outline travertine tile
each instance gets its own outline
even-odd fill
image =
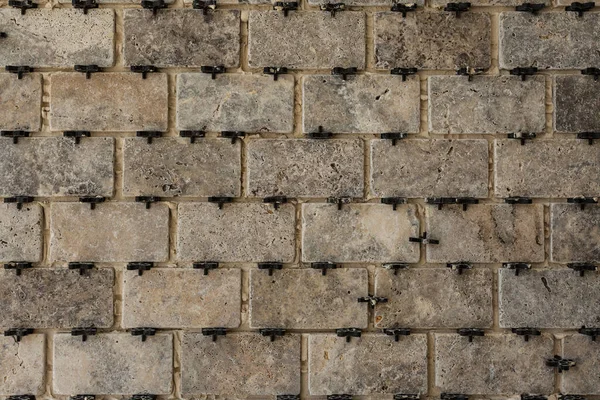
[[[600,130],[600,117],[596,111],[600,108],[600,81],[596,81],[593,76],[568,75],[554,76],[554,127],[557,132],[571,132],[594,131]]]
[[[42,84],[42,75],[36,73],[23,75],[21,80],[15,74],[0,74],[0,117],[0,130],[13,130],[36,131],[40,130],[41,126]]]
[[[600,393],[600,355],[600,343],[591,340],[591,338],[581,335],[566,336],[563,340],[563,357],[576,360],[576,366],[572,369],[563,374],[562,379],[561,392],[572,394],[596,395]]]
[[[23,337],[18,343],[13,337],[0,336],[0,380],[0,393],[3,395],[14,395],[14,393],[28,393],[36,395],[41,395],[44,391],[44,372],[46,359],[45,356],[45,338],[43,334],[34,334]]]
[[[36,262],[41,261],[43,248],[43,211],[41,206],[37,204],[24,204],[20,211],[15,204],[0,204],[0,260],[5,261],[13,261]]]
[[[575,262],[600,262],[600,206],[589,204],[582,210],[580,206],[575,204],[552,204],[550,208],[551,212],[551,243],[550,248],[552,261],[564,263]]]

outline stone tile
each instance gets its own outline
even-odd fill
[[[600,206],[590,204],[585,206],[584,210],[581,210],[580,206],[575,204],[553,204],[550,206],[551,214],[551,220],[550,224],[551,228],[551,261],[556,262],[568,263],[571,262],[600,262],[600,219]]]
[[[123,327],[128,328],[149,326],[159,328],[191,328],[214,327],[237,328],[240,324],[241,300],[241,269],[219,269],[204,275],[202,271],[187,269],[153,269],[140,276],[134,271],[126,272],[124,276]]]
[[[7,196],[21,195],[38,196],[112,196],[113,192],[114,170],[113,162],[114,156],[114,138],[84,138],[76,145],[73,138],[53,137],[20,139],[15,146],[10,138],[0,138],[0,169],[3,173],[0,178],[0,195]]]
[[[467,139],[453,140],[440,139],[426,140],[417,139],[415,140],[403,140],[394,146],[390,140],[371,140],[370,145],[371,158],[370,179],[371,191],[377,197],[406,197],[413,198],[436,197],[469,197],[484,198],[488,196],[488,142],[484,140],[471,140]]]
[[[125,65],[153,65],[159,67],[182,66],[224,65],[229,68],[238,67],[240,54],[240,10],[221,10],[204,15],[200,10],[182,9],[163,10],[155,15],[143,9],[129,9],[124,11],[124,26],[123,53]]]
[[[345,1],[346,6],[390,6],[397,3],[402,4],[415,4],[418,6],[424,6],[424,0],[418,0],[414,1],[406,0],[402,0],[397,2],[393,0],[351,0],[346,2]],[[322,0],[308,0],[308,4],[313,5],[317,5],[326,4],[330,1]]]
[[[0,74],[0,98],[2,101],[0,104],[0,130],[14,130],[39,131],[41,127],[42,85],[42,75],[36,73],[23,75],[21,79],[17,79],[16,75],[7,73],[5,74]]]
[[[491,25],[490,16],[485,13],[463,13],[459,19],[454,14],[440,11],[419,13],[409,13],[404,19],[401,13],[391,12],[381,12],[375,14],[375,68],[388,69],[399,67],[415,67],[421,69],[450,69],[455,70],[461,67],[482,68],[489,68],[491,64]]]
[[[512,7],[523,4],[523,2],[516,0],[475,0],[470,2],[472,6],[499,6]],[[435,7],[439,7],[443,8],[447,3],[446,1],[442,0],[432,0],[431,5]],[[553,3],[549,0],[540,1],[536,0],[535,3],[543,3],[549,6]]]
[[[358,298],[368,296],[368,270],[360,268],[329,270],[324,277],[320,270],[306,269],[286,269],[275,272],[271,277],[265,271],[255,270],[250,271],[250,328],[256,328],[315,329],[334,329],[346,327],[366,328],[368,324],[368,316],[367,303],[358,303]]]
[[[90,79],[86,79],[85,74],[79,73],[52,73],[51,80],[50,126],[52,130],[59,130],[119,131],[117,132],[142,130],[151,131],[163,131],[167,129],[168,99],[167,74],[155,73],[148,74],[147,79],[143,79],[140,73],[94,73]],[[81,14],[81,10],[76,11]]]
[[[564,328],[575,329],[584,325],[589,326],[600,326],[600,275],[591,272],[582,277],[576,272],[569,269],[563,268],[551,270],[532,270],[523,272],[516,276],[514,271],[503,269],[499,271],[499,318],[501,327],[521,327],[530,326],[538,328]]]
[[[463,76],[433,76],[428,78],[429,120],[429,131],[433,133],[446,134],[534,132],[543,132],[545,128],[545,78],[541,76],[531,77],[524,81],[518,76],[475,76],[471,82]]]
[[[499,204],[497,205],[469,205],[467,211],[463,211],[462,206],[458,205],[445,206],[440,211],[434,204],[426,207],[427,221],[427,233],[430,238],[440,240],[440,244],[427,244],[427,261],[443,263],[464,261],[478,263],[525,262],[542,262],[544,257],[543,205],[517,205]]]
[[[495,186],[494,190],[496,196],[501,197],[521,196],[526,197],[550,197],[554,198],[565,197],[594,196],[600,195],[600,175],[597,173],[600,167],[600,148],[588,145],[587,141],[582,140],[556,139],[549,140],[536,140],[532,143],[528,143],[522,146],[518,140],[495,140],[494,146],[495,156]]]
[[[109,333],[89,336],[84,343],[80,337],[74,337],[69,334],[58,334],[54,335],[53,387],[55,394],[68,395],[75,393],[114,394],[134,394],[139,393],[170,394],[172,385],[173,354],[172,345],[173,339],[171,334],[158,334],[154,336],[148,336],[144,343],[139,336],[133,336],[129,333]]]
[[[0,327],[7,328],[21,327],[28,328],[67,328],[95,326],[99,328],[107,328],[113,325],[113,297],[114,271],[110,268],[102,268],[89,271],[84,275],[80,275],[79,271],[62,268],[51,269],[47,268],[35,268],[23,271],[21,276],[17,276],[15,271],[5,270],[0,270],[0,299],[2,299],[3,311],[0,315]]]
[[[273,341],[256,333],[236,333],[218,337],[216,341],[199,333],[185,332],[182,341],[182,391],[183,395],[202,394],[241,396],[265,396],[281,394],[300,394],[301,343],[301,336],[288,334]]]
[[[0,374],[0,393],[3,395],[13,395],[16,393],[27,393],[37,395],[43,394],[44,390],[45,346],[45,338],[43,334],[34,334],[23,337],[19,343],[12,337],[0,337]]]
[[[0,31],[7,32],[7,37],[3,39],[0,49],[0,65],[23,65],[37,67],[56,67],[60,66],[72,68],[75,64],[88,65],[94,64],[103,67],[112,67],[114,60],[114,34],[115,30],[114,11],[109,9],[95,10],[87,14],[75,9],[30,9],[22,16],[20,10],[4,8],[0,12]]]
[[[309,390],[311,395],[324,395],[344,393],[355,395],[408,393],[425,393],[427,389],[427,337],[423,334],[415,334],[401,338],[399,342],[395,342],[392,336],[367,334],[359,338],[353,338],[349,344],[345,338],[330,334],[312,334],[308,338],[309,368]]]
[[[596,111],[600,108],[600,81],[596,81],[592,76],[568,75],[554,77],[554,129],[559,132],[567,132],[600,131],[600,117]]]
[[[298,69],[326,69],[336,67],[355,67],[363,70],[365,66],[365,53],[366,27],[365,14],[361,12],[344,11],[336,14],[335,19],[328,13],[319,11],[291,12],[286,18],[282,11],[259,11],[249,11],[249,67],[277,66]]]
[[[536,393],[549,394],[553,392],[554,370],[545,365],[546,359],[553,357],[553,340],[551,336],[532,337],[526,342],[522,337],[511,334],[489,334],[483,337],[475,337],[471,343],[468,338],[453,334],[435,334],[435,384],[443,392],[472,394],[509,395],[524,393]]]
[[[414,77],[409,78],[405,81],[396,76],[372,75],[363,75],[351,76],[344,80],[340,76],[322,75],[315,75],[303,77],[303,132],[316,132],[319,126],[323,126],[325,130],[337,133],[365,133],[408,132],[415,133],[419,131],[420,117],[420,84],[418,78]]]
[[[228,139],[197,139],[194,144],[190,144],[188,139],[164,138],[155,139],[149,145],[145,138],[124,138],[124,157],[123,194],[127,196],[152,195],[157,196],[196,196],[200,197],[215,196],[224,196],[239,197],[241,193],[241,146],[239,141],[234,144]]]
[[[293,262],[295,254],[295,207],[290,204],[281,205],[277,211],[271,204],[242,203],[226,204],[220,210],[216,204],[208,203],[180,203],[178,209],[179,222],[177,228],[177,256],[179,260],[199,261],[244,262],[264,262],[268,261]]]
[[[37,262],[42,260],[43,238],[43,228],[42,224],[43,218],[43,211],[41,206],[37,204],[24,204],[20,211],[15,204],[0,204],[0,260],[5,261],[14,261]]]
[[[247,193],[252,196],[261,197],[284,195],[290,197],[362,197],[364,188],[364,154],[363,143],[360,139],[352,140],[324,140],[260,139],[247,142],[247,154],[246,159],[248,172],[247,187]]]
[[[575,360],[577,365],[571,370],[563,374],[562,379],[561,392],[572,394],[600,394],[600,346],[598,342],[593,341],[588,337],[581,335],[572,335],[564,338],[563,343],[563,357]]]
[[[88,203],[52,203],[50,210],[50,259],[56,261],[126,262],[133,261],[165,261],[168,257],[169,233],[169,208],[164,204],[153,204],[149,210],[141,203],[115,203],[110,202],[97,205],[93,211]]]
[[[597,50],[597,44],[600,40],[600,13],[585,13],[581,18],[575,12],[555,13],[544,13],[534,16],[529,13],[517,12],[505,12],[500,14],[499,31],[499,58],[500,68],[506,69],[533,66],[543,69],[580,69],[600,64],[600,54]]]
[[[409,237],[419,235],[419,223],[414,205],[398,205],[396,212],[390,205],[376,204],[345,204],[340,211],[336,204],[313,204],[302,204],[302,258],[304,262],[418,262],[420,253],[419,244],[409,242]]]
[[[288,133],[292,131],[293,127],[294,93],[294,80],[292,76],[280,76],[276,82],[270,75],[219,75],[216,79],[212,79],[210,74],[194,73],[182,73],[177,76],[177,129],[182,130],[205,130],[214,131],[231,130],[249,132],[277,132]]]
[[[490,269],[479,268],[458,274],[447,268],[412,268],[400,271],[395,275],[393,271],[377,268],[375,278],[375,295],[388,298],[388,302],[379,304],[375,308],[375,327],[380,328],[490,328],[493,322],[492,293],[493,283],[493,273]]]

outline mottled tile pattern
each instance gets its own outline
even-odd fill
[[[2,73],[0,77],[0,130],[13,130],[38,131],[41,127],[42,84],[42,76],[36,73],[24,75],[21,79],[17,79],[16,75]]]
[[[551,244],[550,248],[552,261],[561,263],[578,262],[600,262],[600,206],[591,204],[587,206],[582,210],[580,206],[575,204],[554,204],[550,207],[551,213]]]
[[[600,394],[600,356],[600,347],[596,341],[592,341],[590,337],[579,335],[566,336],[563,340],[563,357],[576,360],[576,368],[563,375],[562,380],[561,391],[565,393],[580,394]]]
[[[27,204],[23,205],[21,210],[17,209],[17,204],[0,204],[0,260],[5,261],[15,261],[36,262],[41,261],[43,248],[43,211],[41,206],[37,204]]]
[[[600,117],[596,111],[600,108],[600,81],[595,80],[592,76],[568,75],[556,76],[554,79],[554,123],[555,129],[560,132],[600,131]]]
[[[24,337],[18,343],[12,336],[4,336],[0,337],[0,374],[0,394],[5,395],[12,395],[15,393],[30,393],[36,395],[42,394],[44,390],[45,351],[45,338],[43,334],[35,334]]]

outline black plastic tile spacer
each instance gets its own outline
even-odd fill
[[[167,3],[163,0],[142,0],[141,3],[142,8],[152,10],[153,15],[156,15],[159,9],[163,9],[168,7]]]
[[[468,400],[469,398],[469,396],[465,394],[453,393],[441,393],[440,398],[443,400]]]
[[[586,400],[586,397],[579,395],[564,394],[560,394],[558,397],[559,400]]]
[[[220,327],[213,327],[209,328],[202,328],[202,334],[205,336],[211,336],[213,342],[216,342],[218,336],[226,336],[227,330],[226,328]]]
[[[588,144],[591,145],[593,144],[594,140],[600,140],[600,132],[581,132],[576,134],[577,139],[583,139],[588,140]]]
[[[316,132],[309,132],[306,136],[312,139],[329,139],[333,137],[333,133],[325,130],[321,124]]]
[[[471,2],[460,2],[458,3],[449,3],[444,7],[444,11],[451,12],[455,13],[457,18],[460,18],[461,13],[465,12],[469,10],[471,6]]]
[[[393,328],[387,329],[387,328],[382,331],[385,335],[393,336],[395,341],[398,342],[401,335],[402,336],[409,336],[411,333],[411,329],[407,328]]]
[[[396,4],[392,4],[391,11],[394,12],[399,12],[402,14],[403,18],[406,18],[407,13],[410,12],[416,11],[417,7],[416,3],[410,4],[406,4],[394,3]],[[404,76],[403,79],[404,81]]]
[[[90,209],[94,210],[95,209],[97,204],[102,203],[106,201],[106,197],[103,197],[99,196],[97,197],[81,197],[79,198],[79,202],[85,203],[89,203],[90,205]]]
[[[416,74],[418,70],[416,69],[418,68],[392,68],[389,74],[402,76],[402,82],[406,81],[407,77],[407,76]],[[406,15],[406,11],[403,12],[403,17],[407,16]],[[416,5],[415,3],[412,7],[416,10]],[[401,6],[405,7],[405,4]],[[392,10],[392,12],[394,7],[393,5]]]
[[[361,337],[362,333],[361,329],[357,328],[338,328],[340,329],[336,329],[336,335],[339,337],[344,337],[346,338],[346,342],[350,342],[352,337]]]
[[[33,334],[34,330],[35,329],[29,328],[10,328],[5,331],[4,334],[5,337],[12,336],[15,340],[16,342],[20,342],[22,338],[30,334]]]
[[[459,276],[460,274],[461,276],[464,270],[469,270],[473,268],[473,264],[466,262],[456,262],[454,263],[448,263],[447,262],[446,267],[454,271],[458,271]]]
[[[330,12],[331,16],[335,17],[336,12],[345,10],[346,7],[344,3],[328,3],[326,4],[321,4],[320,7],[321,10]]]
[[[398,270],[402,270],[410,268],[409,267],[409,265],[404,263],[387,263],[382,265],[382,268],[395,271],[394,272],[394,276],[398,274]]]
[[[275,341],[275,338],[279,336],[280,337],[284,336],[286,332],[286,330],[281,328],[261,328],[263,329],[259,329],[259,332],[262,336],[269,337],[271,342]]]
[[[590,263],[569,263],[568,262],[567,267],[575,271],[579,272],[580,276],[583,277],[585,276],[585,272],[592,272],[597,271],[598,267],[594,264]]]
[[[131,271],[136,270],[138,271],[138,276],[142,276],[144,271],[148,271],[154,267],[154,263],[152,262],[129,262],[126,268]]]
[[[156,334],[157,330],[156,328],[150,327],[140,327],[136,328],[132,328],[131,331],[131,335],[134,336],[141,336],[142,342],[145,342],[148,336],[153,336]]]
[[[63,134],[64,137],[70,137],[75,139],[75,144],[79,144],[82,137],[90,137],[91,133],[88,131],[64,131]]]
[[[387,197],[385,198],[381,198],[380,202],[383,204],[392,205],[393,211],[397,210],[397,205],[399,204],[403,204],[407,203],[405,198],[397,197]]]
[[[520,395],[520,399],[523,400],[547,400],[547,396],[542,395],[528,394],[525,393]]]
[[[334,67],[331,72],[332,75],[337,75],[341,76],[343,80],[347,80],[348,75],[356,75],[357,73],[357,68],[355,67],[346,68],[338,67]]]
[[[535,139],[537,135],[534,133],[521,132],[519,133],[509,133],[506,138],[512,139],[516,139],[520,140],[521,144],[521,145],[525,145],[525,141],[528,140]]]
[[[88,336],[92,336],[97,334],[97,328],[95,327],[76,327],[71,330],[71,336],[81,336],[82,338],[82,342],[86,341]]]
[[[208,11],[212,11],[216,10],[217,6],[217,1],[215,0],[193,0],[193,1],[192,5],[193,9],[200,9],[203,11],[203,15],[207,15]]]
[[[512,333],[513,333],[519,336],[523,336],[525,341],[528,342],[530,337],[533,336],[540,336],[542,332],[535,328],[523,327],[521,328],[513,328],[511,329]]]
[[[180,137],[181,137],[190,139],[190,143],[195,143],[195,139],[198,138],[204,138],[205,136],[205,131],[199,130],[183,130],[179,132]]]
[[[157,196],[136,196],[135,199],[136,202],[145,203],[146,209],[150,209],[152,203],[161,201],[161,198]]]
[[[275,210],[278,210],[280,205],[288,202],[288,198],[285,196],[271,196],[263,199],[263,203],[269,203],[273,204]]]
[[[86,79],[90,79],[91,78],[91,74],[94,73],[100,72],[103,70],[97,65],[75,65],[74,68],[75,71],[85,73],[86,77]],[[73,2],[77,1],[78,0],[73,0]],[[84,10],[84,14],[87,13]]]
[[[33,9],[38,8],[38,4],[32,2],[34,1],[30,0],[9,0],[8,5],[14,8],[17,8],[21,10],[21,15],[25,15],[27,9]]]
[[[394,394],[393,399],[394,400],[418,400],[420,399],[420,395],[418,394],[402,394],[398,393],[400,394]]]
[[[407,133],[395,132],[389,132],[380,134],[381,139],[391,140],[392,142],[392,146],[395,146],[397,141],[400,140],[407,138]]]
[[[130,67],[131,72],[137,73],[141,73],[142,75],[142,79],[146,79],[147,78],[147,74],[150,73],[158,72],[158,68],[154,66],[150,65],[134,65]]]
[[[520,272],[523,271],[531,269],[531,264],[527,263],[515,262],[506,262],[508,263],[503,263],[502,266],[503,268],[510,269],[515,271],[515,276],[519,276]]]
[[[362,297],[358,297],[358,302],[361,303],[368,303],[370,308],[374,309],[377,304],[382,303],[387,303],[389,299],[385,297],[381,297],[370,295]]]
[[[70,396],[69,400],[95,400],[96,398],[96,396],[91,394],[78,394],[76,395]]]
[[[83,14],[87,14],[88,10],[98,8],[98,4],[96,0],[72,0],[72,4],[73,8],[79,9],[83,9]]]
[[[338,210],[342,210],[342,205],[345,204],[350,204],[353,200],[349,197],[330,197],[328,198],[327,199],[327,203],[332,204],[337,204],[337,206]]]
[[[273,271],[276,270],[280,270],[284,267],[283,266],[281,262],[259,262],[258,265],[258,269],[261,270],[268,270],[268,275],[271,276],[273,275]]]
[[[152,143],[154,138],[158,138],[162,137],[163,132],[159,131],[137,131],[136,134],[137,137],[143,137],[147,139],[147,143],[150,144]]]
[[[288,74],[288,69],[285,67],[264,67],[263,72],[264,74],[273,75],[275,81],[279,80],[278,79],[278,75],[284,74]],[[285,10],[284,13],[287,17],[287,14]]]
[[[223,66],[201,66],[201,72],[204,73],[211,74],[211,79],[216,79],[216,75],[219,74],[225,73],[225,67]]]
[[[197,262],[193,263],[193,269],[202,269],[203,271],[203,275],[208,275],[210,270],[216,269],[220,266],[218,262],[209,261],[207,262]]]
[[[241,131],[221,131],[221,133],[220,137],[225,138],[231,139],[231,144],[235,144],[237,140],[242,138],[245,137],[245,132]]]
[[[510,75],[513,75],[520,76],[522,81],[525,81],[527,76],[535,75],[538,71],[538,67],[516,67],[518,68],[514,68],[509,71]]]
[[[591,337],[592,341],[596,341],[596,339],[600,334],[600,328],[588,328],[584,326],[578,330],[578,333]]]
[[[327,271],[330,270],[339,268],[337,267],[339,266],[335,263],[329,262],[314,262],[309,265],[313,269],[320,269],[321,271],[323,276],[327,275]]]
[[[430,204],[434,204],[438,206],[438,210],[441,210],[443,207],[443,205],[450,205],[457,204],[462,205],[463,211],[467,210],[469,204],[479,204],[479,199],[467,197],[463,198],[451,198],[441,197],[437,198],[427,198],[426,203]]]
[[[568,370],[576,365],[575,361],[571,359],[562,358],[561,356],[557,355],[556,355],[551,359],[547,359],[546,361],[546,365],[550,367],[556,368],[558,373],[562,373],[564,371],[568,371]]]
[[[19,139],[20,138],[29,137],[29,132],[20,130],[13,130],[11,131],[5,130],[1,131],[0,132],[0,136],[3,137],[8,137],[13,139],[13,144],[17,144]]]
[[[33,267],[31,262],[12,261],[4,264],[4,269],[7,270],[15,270],[16,272],[16,276],[21,276],[22,272],[22,270],[27,269],[29,269]]]
[[[273,4],[273,10],[278,11],[283,11],[285,17],[287,17],[290,10],[291,11],[296,11],[298,8],[298,2],[286,2],[278,1]]]
[[[300,395],[296,395],[284,394],[282,395],[278,395],[276,396],[276,400],[300,400]]]
[[[71,270],[79,270],[79,274],[81,275],[85,275],[85,272],[94,268],[94,263],[92,262],[69,262],[68,265],[68,269]]]
[[[582,74],[585,75],[589,75],[594,77],[594,81],[598,81],[598,80],[600,76],[600,68],[593,67],[589,67],[582,70],[581,71]]]
[[[326,396],[326,400],[352,400],[353,398],[354,397],[350,394],[332,394]]]
[[[481,74],[484,70],[485,69],[480,69],[464,67],[460,67],[456,72],[456,75],[463,76],[467,76],[470,83],[473,79],[473,76],[476,75]]]
[[[143,393],[139,394],[133,394],[130,400],[156,400],[158,395]]]
[[[36,396],[32,394],[24,394],[22,395],[13,395],[6,397],[6,400],[36,400]]]
[[[523,3],[523,4],[516,6],[515,10],[517,11],[524,12],[528,12],[534,15],[538,15],[539,11],[540,11],[545,8],[545,4],[543,3]]]
[[[483,337],[485,334],[483,330],[482,329],[472,328],[461,328],[457,330],[457,333],[461,336],[468,337],[469,342],[473,342],[473,337],[479,336],[477,337]]]
[[[218,204],[219,209],[223,209],[223,205],[226,203],[232,203],[233,201],[233,197],[217,196],[210,196],[212,197],[208,197],[208,202]]]
[[[572,5],[566,7],[564,11],[571,12],[577,12],[579,17],[582,17],[585,12],[592,10],[595,6],[595,2],[587,2],[583,3],[579,2],[574,2],[570,4]]]
[[[509,197],[504,199],[504,202],[508,204],[532,204],[532,202],[533,202],[531,198],[523,197]]]
[[[415,242],[425,244],[439,244],[440,242],[439,240],[435,239],[431,239],[427,237],[427,232],[423,232],[423,234],[419,237],[409,237],[409,242]]]
[[[8,36],[6,32],[0,32],[0,38],[7,38]]]
[[[11,196],[13,197],[8,197],[4,199],[3,203],[15,203],[17,204],[17,208],[18,210],[22,209],[23,204],[30,203],[34,201],[34,197],[30,196]]]

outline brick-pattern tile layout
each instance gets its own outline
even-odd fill
[[[554,124],[556,131],[561,132],[600,131],[600,116],[594,111],[600,109],[600,80],[596,80],[591,76],[569,75],[554,77],[554,96],[553,103],[555,108],[554,113]]]
[[[216,341],[199,333],[191,333],[185,332],[182,339],[182,392],[185,396],[206,394],[211,395],[248,396],[248,395],[269,396],[280,394],[300,394],[301,348],[301,336],[293,334],[280,337],[273,341],[256,333],[242,333],[219,336]]]
[[[562,382],[561,391],[565,393],[582,394],[600,394],[600,382],[598,378],[600,375],[600,347],[598,342],[593,340],[589,337],[581,335],[566,336],[563,340],[563,357],[574,360],[577,366],[563,375]]]
[[[23,205],[20,211],[15,204],[0,204],[0,260],[5,261],[12,261],[35,262],[41,261],[43,248],[43,211],[40,205],[34,203]]]
[[[550,248],[552,261],[562,263],[585,262],[600,262],[600,206],[596,205],[587,205],[582,209],[579,205],[571,204],[554,204],[550,206],[551,214],[551,244]]]
[[[0,74],[0,108],[0,130],[13,130],[38,131],[41,127],[42,85],[42,76],[36,73],[24,75],[21,80],[12,74]]]
[[[427,388],[426,382],[427,372],[427,340],[424,334],[414,334],[403,338],[397,342],[390,336],[379,334],[368,334],[347,343],[345,339],[332,334],[313,334],[308,338],[309,391],[311,395],[326,395],[342,393],[352,393],[358,395],[408,393],[424,393]]]
[[[0,374],[0,394],[5,395],[12,395],[15,393],[28,393],[36,395],[40,395],[44,392],[45,350],[45,338],[43,334],[34,334],[23,337],[18,343],[13,337],[7,336],[0,337]]]

